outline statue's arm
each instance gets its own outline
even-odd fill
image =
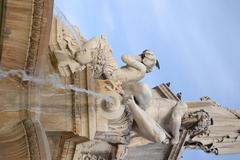
[[[182,116],[183,116],[185,112],[186,114],[187,108],[188,108],[186,103],[180,102],[178,102],[174,108],[173,108],[169,123],[170,124],[170,128],[173,138],[171,139],[171,143],[173,144],[177,144],[179,141],[180,134],[181,122]]]
[[[129,66],[134,68],[138,70],[143,72],[144,73],[146,72],[146,68],[145,65],[138,60],[137,61],[137,57],[135,56],[125,55],[124,54],[121,58],[123,62]]]
[[[127,64],[124,66],[114,71],[112,74],[109,78],[114,80],[118,80],[122,82],[138,81],[142,79],[144,76],[146,72],[146,68],[136,57],[127,55],[123,55],[122,57],[122,61]]]
[[[166,136],[169,136],[167,132],[151,117],[142,109],[135,103],[133,98],[129,98],[126,103],[132,112],[134,120],[135,120],[139,129],[139,130],[144,137],[154,142],[157,142],[168,143],[168,138],[170,138]]]

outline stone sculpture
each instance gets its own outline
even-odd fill
[[[152,68],[157,64],[156,58],[152,52],[148,50],[143,51],[140,55],[135,56],[127,55],[122,55],[122,60],[126,65],[120,68],[117,67],[116,63],[112,54],[112,51],[107,42],[106,38],[103,36],[97,36],[86,42],[80,47],[78,49],[74,54],[75,58],[71,58],[63,52],[58,50],[53,52],[57,58],[58,64],[58,69],[62,76],[68,76],[72,73],[75,73],[76,71],[84,69],[86,65],[90,65],[94,71],[95,78],[103,78],[110,79],[116,81],[126,82],[137,81],[141,80],[145,74],[151,72]],[[125,76],[127,73],[129,76]]]
[[[222,154],[231,153],[239,153],[240,144],[239,131],[240,113],[220,106],[208,97],[204,97],[199,101],[187,102],[187,104],[180,102],[181,94],[174,94],[169,87],[169,83],[159,85],[152,89],[143,84],[138,82],[156,66],[160,67],[153,53],[147,49],[137,56],[127,55],[121,56],[125,66],[119,68],[116,64],[112,51],[105,37],[100,35],[87,41],[80,33],[78,28],[63,20],[63,16],[51,16],[53,1],[45,0],[22,1],[14,0],[8,1],[4,0],[0,2],[3,9],[1,13],[3,22],[1,26],[3,35],[8,31],[7,35],[2,37],[0,72],[1,103],[0,108],[0,159],[14,159],[18,160],[27,159],[41,160],[72,159],[162,159],[175,160],[180,158],[182,149],[187,148],[201,149],[208,153]],[[25,12],[26,9],[34,12]]]
[[[222,107],[208,97],[204,97],[199,101],[193,101],[185,103],[180,102],[182,95],[173,93],[169,87],[169,83],[159,85],[151,89],[146,85],[138,82],[156,66],[160,67],[153,53],[147,49],[137,56],[127,55],[122,56],[125,66],[118,68],[105,36],[97,36],[88,41],[81,35],[79,29],[67,22],[66,18],[58,12],[52,16],[53,0],[39,0],[25,1],[13,0],[9,1],[3,0],[0,4],[1,19],[0,28],[1,41],[0,48],[0,95],[1,100],[0,109],[0,159],[9,160],[28,160],[91,159],[99,159],[103,160],[112,159],[128,159],[175,160],[180,159],[181,152],[184,148],[201,149],[208,153],[223,154],[240,153],[240,122],[240,112]],[[141,136],[135,137],[133,133]]]
[[[126,101],[126,105],[130,108],[133,114],[133,117],[137,124],[137,128],[141,135],[147,139],[154,142],[168,143],[170,139],[173,145],[174,144],[178,143],[181,124],[181,120],[183,116],[187,110],[187,105],[184,103],[171,100],[162,98],[154,99],[152,93],[151,89],[146,85],[141,83],[130,83],[124,86],[125,91],[129,96]]]
[[[76,27],[72,27],[77,33],[80,40],[81,38],[81,45],[76,39],[74,35],[73,36],[67,27],[57,18],[55,17],[53,22],[52,31],[50,42],[50,49],[56,59],[57,67],[61,76],[67,77],[74,73],[78,71],[82,71],[87,66],[91,66],[94,71],[94,77],[102,79],[110,79],[116,81],[126,82],[133,81],[138,81],[142,79],[146,73],[149,73],[155,65],[159,68],[159,64],[154,55],[151,51],[147,50],[136,56],[126,55],[122,55],[122,60],[126,65],[120,68],[118,67],[112,54],[112,49],[108,44],[107,40],[105,36],[96,36],[91,39],[87,41],[82,37],[80,36],[79,31]],[[126,77],[126,72],[130,76]]]
[[[109,96],[112,98],[112,102],[108,102],[104,100],[101,100],[97,103],[100,104],[100,114],[105,118],[109,120],[119,118],[123,115],[125,107],[129,107],[142,135],[151,141],[167,143],[172,136],[171,143],[178,143],[180,125],[181,123],[181,118],[187,108],[186,105],[175,102],[165,100],[165,104],[170,105],[170,109],[165,107],[166,113],[171,117],[170,120],[171,124],[167,127],[170,129],[161,128],[166,126],[161,122],[166,116],[161,115],[160,112],[156,112],[160,115],[155,115],[151,110],[158,108],[164,108],[164,107],[156,105],[156,101],[152,100],[151,90],[145,85],[136,82],[144,78],[145,74],[151,72],[153,67],[156,66],[159,68],[159,64],[153,52],[149,50],[145,50],[140,54],[135,56],[129,55],[123,55],[122,60],[126,65],[120,68],[117,65],[112,53],[112,49],[108,44],[106,37],[102,36],[96,36],[87,41],[82,37],[79,36],[80,34],[79,30],[75,27],[71,30],[77,31],[81,44],[65,25],[58,18],[54,18],[56,28],[52,28],[52,40],[50,46],[57,62],[57,67],[61,76],[66,77],[70,76],[70,75],[83,70],[87,67],[92,68],[95,78],[104,80],[96,86],[105,86],[97,90],[98,92]],[[125,93],[132,97],[130,98],[122,97]],[[59,47],[54,47],[54,44],[58,44]],[[156,117],[162,117],[162,119],[156,119]],[[54,42],[54,37],[56,37],[56,42]],[[166,131],[166,130],[170,131],[171,135]]]

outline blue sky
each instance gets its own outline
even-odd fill
[[[183,92],[183,100],[197,100],[201,97],[207,95],[220,104],[235,109],[239,109],[240,105],[240,11],[240,0],[136,0],[55,0],[56,5],[62,10],[70,22],[80,27],[82,34],[88,39],[96,35],[106,35],[111,46],[119,66],[123,65],[120,59],[122,54],[137,54],[146,49],[150,49],[155,52],[159,60],[161,66],[160,70],[155,69],[152,73],[148,74],[143,81],[153,87],[164,82],[171,82],[171,89],[175,92]],[[204,154],[201,152],[189,151],[184,153],[183,160],[192,160],[194,155],[194,160],[211,159],[221,160],[230,159],[239,159],[240,155],[222,156],[217,157]]]

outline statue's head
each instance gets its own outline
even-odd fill
[[[140,55],[142,59],[142,63],[146,66],[147,70],[146,72],[148,73],[151,72],[153,67],[156,66],[159,70],[160,68],[159,63],[157,59],[156,58],[156,57],[152,51],[148,50],[144,50],[141,55]]]

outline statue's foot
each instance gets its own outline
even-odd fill
[[[174,145],[179,143],[179,138],[172,138],[171,140],[171,144],[173,144]]]
[[[167,138],[161,142],[164,144],[169,144],[170,143],[170,139]]]

